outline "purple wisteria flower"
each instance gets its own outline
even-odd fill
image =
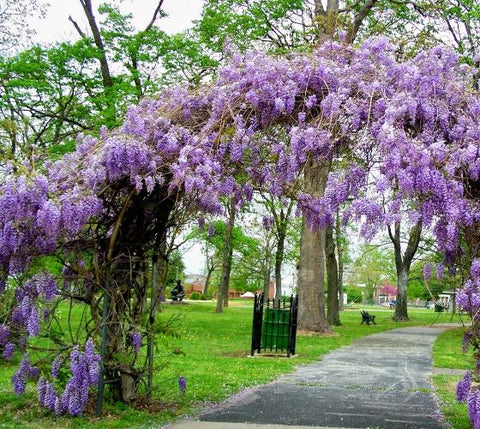
[[[424,265],[423,272],[424,279],[428,281],[431,278],[432,274],[432,267],[430,263],[428,262],[427,261]]]
[[[14,349],[15,351],[15,346],[13,343],[7,342],[9,343],[5,344],[3,352],[3,357],[6,359],[10,359],[13,357]]]
[[[47,381],[43,378],[40,378],[37,384],[37,392],[38,400],[40,404],[44,405],[45,396],[46,392]]]
[[[265,229],[266,230],[268,231],[271,230],[274,223],[274,221],[273,217],[269,216],[265,216],[262,218],[262,222]]]
[[[57,355],[59,356],[56,356],[52,364],[51,370],[51,374],[54,379],[58,377],[60,368],[63,362],[63,358],[61,355]]]
[[[9,328],[4,324],[0,324],[0,345],[3,345],[7,343],[10,332]]]
[[[443,263],[437,263],[436,267],[436,271],[437,279],[440,280],[444,277],[444,270],[445,268]]]
[[[178,378],[178,382],[179,390],[181,394],[185,394],[187,385],[186,380],[187,379],[183,376],[181,376]]]
[[[58,416],[65,413],[76,416],[81,416],[88,402],[90,388],[96,386],[98,382],[101,361],[100,356],[95,353],[93,341],[90,338],[85,345],[85,352],[81,352],[79,347],[75,346],[70,354],[70,367],[72,375],[68,381],[62,394],[56,392],[53,384],[41,377],[37,384],[37,388],[39,403],[43,405]],[[53,378],[57,378],[59,369],[63,361],[62,356],[57,356],[53,363],[51,372]]]
[[[132,331],[131,336],[132,345],[135,352],[136,353],[138,353],[141,347],[142,339],[142,334],[139,332]]]
[[[23,395],[25,392],[26,382],[26,378],[24,373],[23,373],[19,370],[12,376],[12,380],[14,388],[14,392],[18,395]]]
[[[480,391],[477,387],[476,389],[470,390],[467,397],[467,403],[469,419],[474,429],[480,429]]]
[[[458,382],[456,390],[456,396],[458,401],[462,402],[466,401],[469,393],[472,382],[472,373],[471,371],[467,371],[464,375],[463,379],[459,382]]]
[[[34,367],[30,365],[29,359],[27,355],[24,355],[21,361],[20,366],[17,372],[13,375],[12,380],[14,388],[15,393],[19,395],[23,395],[25,393],[26,383],[28,379],[33,379],[37,377],[39,372],[37,367]]]
[[[208,233],[209,237],[213,237],[215,235],[215,231],[214,226],[212,223],[210,223],[208,229]]]

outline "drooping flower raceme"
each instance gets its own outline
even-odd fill
[[[95,353],[94,347],[92,339],[89,339],[86,344],[84,352],[81,352],[78,346],[75,346],[70,354],[70,369],[72,374],[66,385],[64,392],[61,395],[56,393],[53,383],[50,382],[43,378],[38,381],[37,388],[39,402],[57,415],[67,413],[71,415],[78,416],[82,414],[87,404],[90,390],[90,388],[97,385],[100,369],[100,356]],[[52,375],[55,379],[58,375],[58,369],[62,362],[61,358],[54,360],[54,368],[52,368]]]
[[[475,259],[472,263],[470,271],[470,277],[465,283],[462,289],[457,292],[456,303],[459,309],[468,313],[473,319],[472,327],[467,330],[464,337],[464,343],[476,342],[479,334],[475,329],[480,319],[480,259]],[[463,378],[457,385],[457,399],[460,401],[467,401],[470,421],[475,429],[480,429],[480,394],[479,387],[480,363],[477,351],[473,354],[477,358],[477,363],[475,371],[467,371]]]
[[[142,334],[139,332],[132,331],[131,336],[132,345],[135,351],[135,353],[138,353],[141,347],[142,338]]]

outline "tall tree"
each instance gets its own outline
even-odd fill
[[[384,244],[374,245],[376,244],[365,244],[360,247],[361,254],[354,262],[352,271],[348,277],[349,283],[356,285],[361,285],[364,292],[364,299],[370,300],[374,298],[380,287],[386,283],[395,281],[396,275],[393,252],[384,249]]]
[[[310,228],[304,214],[302,229],[298,287],[299,293],[299,317],[298,324],[301,329],[324,332],[329,332],[330,330],[324,307],[324,284],[325,250],[326,240],[324,226],[314,231]],[[319,159],[312,159],[306,164],[304,176],[306,192],[319,198],[323,197],[331,165],[333,153],[328,153]],[[318,42],[323,42],[327,40],[332,40],[339,27],[338,17],[341,10],[338,0],[328,0],[325,8],[321,0],[315,0],[314,7],[318,31]],[[361,25],[377,1],[369,0],[354,12],[353,19],[348,30],[348,36],[347,41],[351,43],[355,40]],[[331,277],[332,285],[338,285],[338,278],[336,273],[335,278]],[[330,260],[333,264],[335,257],[334,248]],[[334,128],[331,123],[326,129]],[[333,240],[328,246],[332,249]],[[334,302],[332,297],[332,305],[337,306]],[[332,274],[334,266],[330,266]],[[333,133],[332,139],[337,138]],[[336,313],[333,308],[331,314]]]
[[[226,224],[225,233],[225,240],[222,255],[222,268],[220,282],[218,290],[216,309],[216,312],[222,312],[224,307],[228,306],[230,279],[232,264],[232,257],[233,253],[232,238],[236,215],[235,201],[233,197],[229,197],[226,205],[227,219],[225,223]]]
[[[285,258],[287,235],[292,216],[292,211],[295,203],[295,199],[278,198],[271,194],[262,193],[262,202],[268,210],[269,214],[273,220],[273,224],[272,226],[276,239],[275,248],[275,265],[274,269],[275,279],[275,297],[278,298],[282,295],[282,273],[283,263]]]
[[[395,263],[397,274],[397,302],[395,308],[394,320],[399,321],[408,321],[407,302],[407,289],[410,269],[421,238],[422,228],[422,222],[418,221],[410,230],[408,241],[404,252],[401,245],[401,222],[395,222],[394,228],[393,232],[390,224],[388,227],[389,236],[394,246]]]

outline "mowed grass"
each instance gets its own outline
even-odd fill
[[[469,421],[467,407],[466,403],[459,403],[456,398],[456,386],[461,377],[449,375],[435,375],[433,378],[433,382],[435,386],[435,392],[441,403],[442,413],[447,421],[450,423],[452,428],[457,429],[468,429],[472,427]]]
[[[351,308],[341,313],[342,326],[335,328],[331,336],[305,335],[299,332],[297,338],[296,356],[290,359],[283,357],[250,357],[251,328],[252,324],[252,301],[235,300],[220,314],[215,313],[215,304],[210,302],[192,302],[182,305],[165,305],[163,311],[159,316],[165,322],[173,317],[177,319],[175,330],[180,334],[179,338],[161,337],[156,354],[156,365],[153,396],[154,402],[151,407],[127,407],[120,403],[106,405],[101,419],[94,417],[94,403],[82,417],[55,417],[37,405],[35,387],[30,385],[25,396],[18,397],[12,393],[11,377],[17,368],[18,362],[3,364],[0,374],[0,428],[94,428],[143,428],[158,427],[178,417],[194,413],[210,403],[217,402],[246,387],[270,382],[282,374],[292,371],[296,366],[317,360],[330,351],[346,345],[363,336],[399,327],[454,322],[460,321],[456,315],[452,321],[450,314],[438,313],[424,309],[409,309],[411,321],[404,323],[392,322],[393,311],[377,307],[367,308],[376,318],[377,325],[360,325],[361,319],[359,308]],[[461,331],[454,334],[446,333],[435,347],[435,362],[452,367],[462,361],[462,367],[468,367],[468,358],[461,353]],[[187,384],[186,394],[182,395],[178,387],[179,376],[185,377]],[[447,402],[451,391],[442,392]]]

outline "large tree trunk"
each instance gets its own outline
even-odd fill
[[[300,254],[298,278],[298,328],[306,330],[327,333],[331,332],[325,313],[324,294],[325,250],[325,228],[312,229],[308,222],[305,213],[302,218],[302,225],[300,245]],[[325,160],[314,161],[310,159],[305,165],[304,174],[305,192],[315,197],[319,197],[324,195],[326,184],[328,178],[330,163]],[[315,14],[318,27],[318,42],[321,43],[331,38],[331,33],[325,23],[338,12],[338,0],[328,0],[326,11],[321,0],[314,0]]]
[[[407,290],[409,274],[409,267],[403,266],[397,272],[397,295],[396,300],[395,313],[393,319],[396,321],[408,321],[409,319],[407,309]]]
[[[327,333],[331,332],[325,314],[324,291],[325,256],[325,228],[312,229],[304,215],[302,221],[302,231],[300,247],[300,253],[298,287],[299,302],[298,307],[298,329]],[[320,160],[316,162],[310,161],[305,165],[305,191],[319,198],[324,194],[330,166],[330,162],[326,160]]]
[[[338,268],[335,251],[335,243],[333,235],[333,226],[328,226],[325,231],[326,245],[326,261],[327,283],[328,298],[327,305],[327,317],[328,323],[332,326],[337,326],[341,325],[339,314],[339,303],[338,272]]]
[[[204,287],[202,292],[205,296],[208,294],[211,278],[215,268],[215,265],[213,261],[212,261],[211,265],[207,267],[207,275],[205,281]]]
[[[407,321],[409,320],[407,308],[407,295],[408,279],[411,265],[420,241],[422,229],[422,223],[420,220],[411,230],[406,249],[402,256],[401,241],[401,233],[400,235],[401,226],[400,222],[395,223],[395,229],[393,233],[389,225],[388,232],[394,247],[395,260],[397,276],[397,303],[395,307],[395,312],[393,318],[396,321]]]
[[[223,312],[223,308],[228,306],[229,285],[233,252],[232,243],[232,234],[235,218],[235,203],[233,197],[229,201],[227,209],[229,216],[226,226],[225,237],[225,242],[222,257],[222,272],[221,281],[219,287],[217,299],[216,312]]]

